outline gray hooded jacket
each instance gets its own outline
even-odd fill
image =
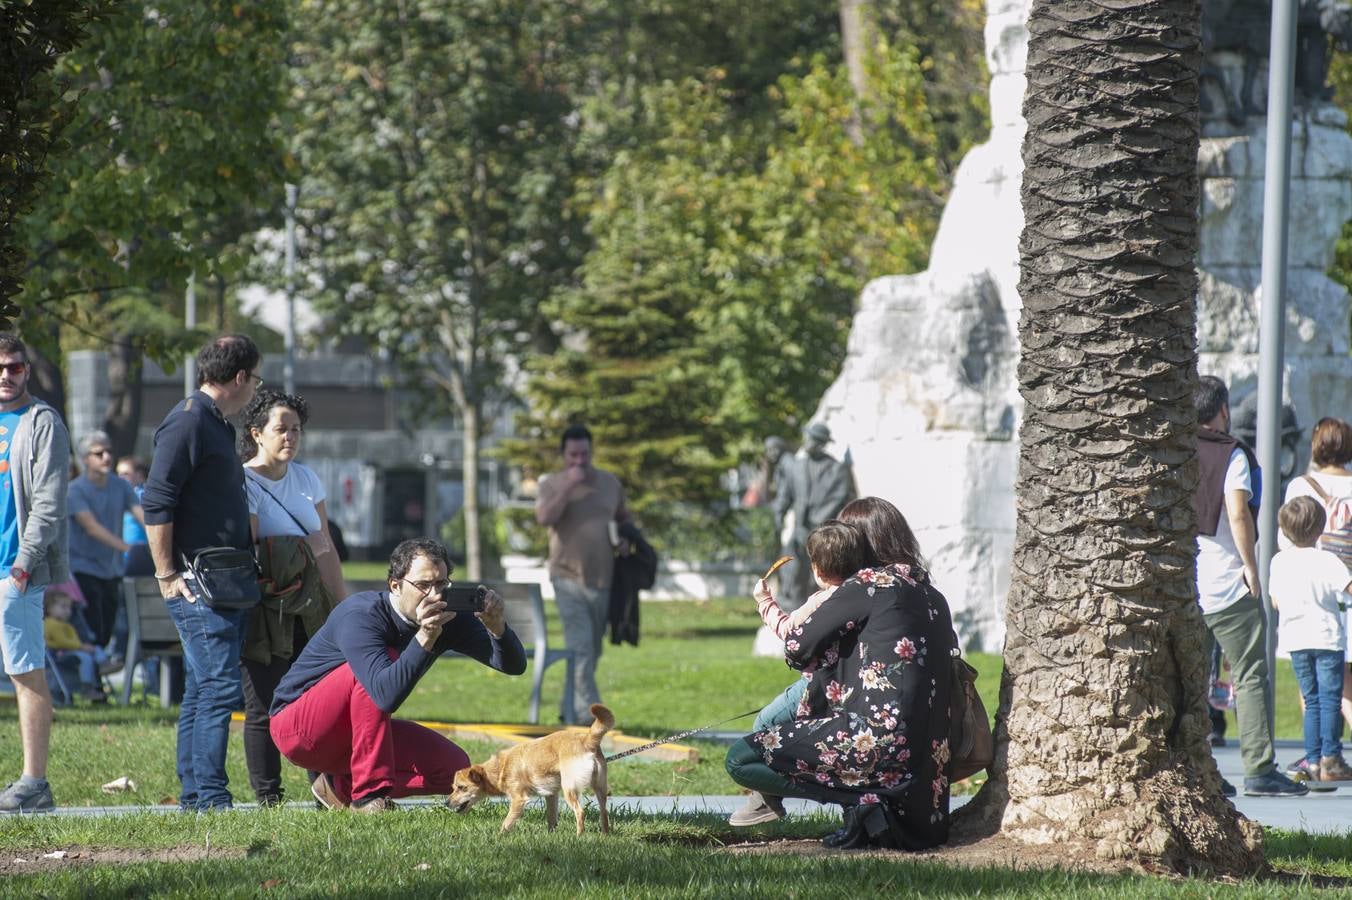
[[[70,443],[67,429],[54,408],[40,400],[35,399],[21,419],[11,444],[10,458],[20,539],[18,555],[13,564],[30,574],[29,586],[41,586],[68,581],[71,577],[68,556],[67,490],[69,481]]]

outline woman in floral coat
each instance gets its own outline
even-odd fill
[[[948,746],[951,657],[955,640],[948,604],[921,567],[913,536],[900,513],[887,501],[867,497],[846,507],[840,517],[864,528],[880,562],[856,574],[792,633],[786,642],[786,662],[809,675],[808,688],[792,722],[755,733],[732,746],[726,764],[735,782],[766,795],[796,797],[841,804],[846,810],[846,827],[825,840],[830,846],[853,847],[872,844],[919,850],[945,843],[949,824]]]

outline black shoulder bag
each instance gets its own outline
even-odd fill
[[[226,547],[214,547],[200,550],[191,558],[184,554],[185,576],[190,576],[189,587],[199,599],[213,609],[232,611],[253,609],[261,602],[261,593],[258,582],[259,570],[253,551]]]

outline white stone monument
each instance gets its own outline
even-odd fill
[[[949,599],[963,645],[986,650],[1000,649],[1015,523],[1014,496],[1022,402],[1017,393],[1018,242],[1023,223],[1020,194],[1027,3],[1022,0],[988,0],[986,34],[992,126],[990,140],[970,151],[961,163],[932,248],[929,270],[916,275],[879,278],[865,287],[840,375],[821,401],[814,419],[826,421],[836,438],[833,453],[851,452],[859,494],[881,496],[897,504],[912,525],[939,587]],[[1352,360],[1348,355],[1348,295],[1325,275],[1340,228],[1352,213],[1352,141],[1345,132],[1341,112],[1323,103],[1302,109],[1294,127],[1291,258],[1284,394],[1307,433],[1299,465],[1308,461],[1308,430],[1321,415],[1352,416]],[[1235,403],[1256,388],[1265,121],[1251,116],[1243,125],[1209,121],[1199,159],[1203,181],[1199,363],[1201,371],[1227,379]]]

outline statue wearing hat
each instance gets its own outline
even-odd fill
[[[779,461],[774,509],[780,528],[782,555],[794,557],[794,561],[780,569],[777,599],[781,609],[788,612],[800,607],[816,588],[806,554],[806,539],[813,529],[835,516],[854,496],[853,481],[849,465],[829,455],[825,448],[831,441],[831,433],[825,423],[817,422],[805,428],[803,445],[797,453]]]

